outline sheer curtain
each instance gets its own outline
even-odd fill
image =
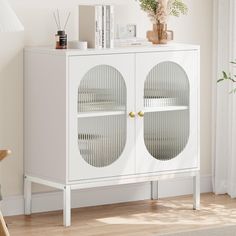
[[[213,94],[213,128],[212,126],[213,138],[213,186],[215,194],[222,194],[227,193],[232,197],[236,198],[236,94],[228,94],[236,85],[233,85],[226,80],[219,84],[215,84],[222,74],[222,70],[236,74],[235,70],[229,62],[236,59],[236,0],[214,0],[214,8],[215,12],[214,21],[214,67]]]

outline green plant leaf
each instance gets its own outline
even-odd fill
[[[221,82],[225,80],[228,80],[232,82],[232,83],[236,83],[236,79],[232,79],[235,78],[236,78],[236,75],[231,75],[231,73],[228,73],[228,74],[224,71],[222,71],[222,73],[223,77],[217,80],[217,83]],[[235,93],[236,93],[236,88],[234,88],[230,93],[230,94]],[[229,63],[236,65],[236,61],[232,61]]]
[[[225,71],[222,71],[223,75],[224,80],[225,79],[228,79],[228,76]]]
[[[235,88],[228,94],[236,93],[236,88]]]
[[[233,82],[234,84],[236,82],[231,76],[231,75],[230,73],[227,77],[227,79]]]
[[[224,81],[223,77],[222,79],[217,80],[217,84],[218,83],[222,81]]]
[[[187,6],[183,1],[184,0],[166,0],[168,3],[168,7],[167,14],[178,17],[182,14],[182,15],[186,15],[188,11],[188,7]],[[148,13],[149,17],[153,20],[157,20],[155,16],[156,16],[159,2],[158,0],[134,0],[138,2],[139,2],[140,6],[142,10]]]
[[[170,15],[178,17],[182,14],[182,15],[186,15],[188,11],[188,8],[186,4],[181,0],[173,0],[169,6],[170,11]]]
[[[234,84],[236,81],[235,80],[230,77],[229,76],[229,80],[233,82]]]
[[[140,4],[141,9],[147,12],[152,12],[152,13],[156,14],[157,6],[158,6],[158,2],[155,0],[137,0]]]

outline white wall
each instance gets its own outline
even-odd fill
[[[92,0],[83,1],[75,0],[43,0],[39,1],[25,0],[9,0],[25,27],[25,32],[19,33],[7,33],[1,34],[0,41],[0,144],[0,148],[9,148],[14,152],[10,157],[0,164],[0,181],[4,196],[21,195],[23,184],[23,89],[23,57],[22,50],[25,45],[46,45],[54,43],[55,26],[52,16],[52,11],[56,8],[72,10],[73,14],[68,26],[68,30],[69,40],[77,39],[77,23],[76,6],[80,3],[107,3],[124,4],[121,11],[121,7],[117,7],[117,13],[120,13],[119,22],[138,23],[138,35],[144,37],[146,31],[152,27],[145,14],[141,12],[135,0],[92,1]],[[175,42],[181,42],[199,44],[201,45],[201,128],[201,169],[202,175],[211,175],[211,76],[212,60],[211,56],[212,52],[212,10],[213,0],[185,0],[189,7],[189,15],[178,19],[173,17],[170,21],[169,26],[175,33]],[[35,189],[37,191],[41,190],[38,185]]]

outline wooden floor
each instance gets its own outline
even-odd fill
[[[93,235],[100,236],[152,236],[164,233],[184,231],[207,228],[217,227],[227,225],[236,225],[236,200],[230,199],[227,195],[217,196],[210,194],[203,194],[201,201],[201,211],[192,211],[192,200],[191,196],[166,199],[155,201],[142,201],[130,203],[126,203],[103,206],[83,208],[73,210],[72,217],[72,226],[68,228],[62,227],[62,211],[39,214],[34,214],[28,217],[24,216],[6,217],[11,236],[60,236],[64,235],[73,236],[89,236]]]

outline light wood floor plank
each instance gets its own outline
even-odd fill
[[[167,233],[183,231],[216,227],[228,225],[236,225],[236,200],[226,195],[216,196],[212,194],[203,194],[201,202],[201,211],[196,211],[192,210],[192,196],[187,196],[174,198],[164,199],[156,201],[141,201],[137,202],[116,204],[104,206],[93,207],[74,209],[72,215],[72,225],[69,229],[62,226],[62,211],[38,214],[34,214],[31,216],[15,216],[6,218],[11,236],[21,236],[25,235],[30,236],[94,236],[153,236],[162,233]]]

